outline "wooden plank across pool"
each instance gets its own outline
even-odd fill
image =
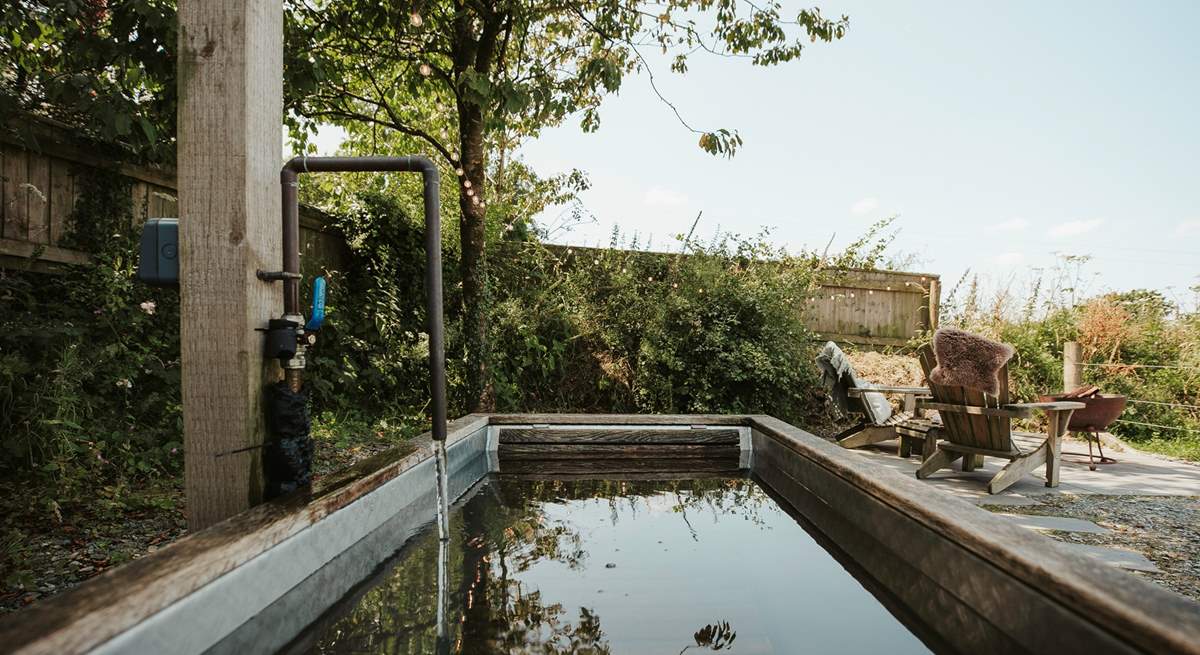
[[[506,428],[501,430],[499,442],[502,448],[510,444],[567,445],[593,445],[600,444],[616,446],[687,445],[732,446],[736,448],[740,442],[738,429],[656,429],[652,428],[628,429],[565,428],[561,429],[541,428]]]
[[[502,474],[543,479],[609,478],[614,479],[686,479],[700,477],[737,477],[745,474],[740,463],[741,435],[737,428],[692,427],[684,425],[672,427],[639,426],[635,427],[554,427],[546,426],[501,428],[498,433],[497,453]]]

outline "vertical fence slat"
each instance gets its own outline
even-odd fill
[[[51,162],[51,182],[49,222],[49,244],[56,245],[61,243],[69,226],[69,218],[74,206],[74,177],[71,163],[63,159],[53,158]]]
[[[28,228],[28,240],[33,243],[46,245],[50,243],[49,211],[50,207],[50,161],[48,157],[38,153],[28,152],[28,187],[26,187]]]
[[[3,173],[4,177],[4,219],[3,236],[7,239],[23,241],[28,240],[28,204],[24,186],[28,181],[28,156],[24,149],[7,146],[4,149]]]
[[[134,181],[131,186],[131,192],[132,208],[131,225],[135,227],[144,222],[147,218],[149,185],[141,181]]]
[[[149,186],[149,197],[147,218],[170,218],[175,217],[177,213],[175,195],[171,189],[156,185]]]
[[[170,192],[168,197],[164,199],[162,213],[162,217],[178,217],[178,202],[177,198],[173,192]]]

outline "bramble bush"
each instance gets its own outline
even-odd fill
[[[684,243],[684,253],[671,255],[638,251],[638,244],[614,242],[610,250],[554,247],[530,240],[499,240],[491,248],[489,268],[492,276],[491,334],[497,406],[502,411],[658,412],[662,413],[767,411],[797,418],[814,408],[810,337],[802,310],[816,283],[818,265],[812,257],[793,258],[770,246],[764,234],[755,239],[723,238],[710,244]],[[422,230],[395,196],[369,189],[357,191],[335,224],[352,252],[350,267],[330,277],[327,324],[312,360],[310,381],[316,412],[382,415],[415,423],[428,412]],[[446,249],[448,372],[452,415],[464,411],[467,390],[457,298],[459,292],[455,252]]]
[[[1036,286],[1020,311],[1008,311],[1003,305],[1010,296],[1002,289],[988,304],[980,301],[976,285],[972,282],[962,303],[947,302],[943,323],[977,332],[1014,345],[1017,351],[1010,366],[1015,397],[1023,401],[1062,389],[1062,352],[1065,341],[1080,341],[1084,356],[1083,382],[1099,386],[1103,392],[1123,394],[1132,399],[1119,422],[1110,427],[1114,434],[1156,452],[1200,460],[1200,394],[1200,312],[1188,312],[1156,291],[1141,290],[1103,294],[1081,301],[1056,292],[1039,294]]]
[[[132,207],[129,180],[113,174],[94,172],[75,176],[80,197],[69,224],[67,245],[93,253],[92,264],[71,266],[54,275],[8,269],[0,273],[0,419],[4,440],[0,455],[0,469],[32,472],[53,482],[57,497],[45,500],[53,504],[102,487],[119,497],[119,488],[129,478],[178,473],[182,462],[179,356],[179,311],[177,291],[150,288],[135,282],[136,231],[131,226]]]
[[[496,304],[493,327],[497,400],[506,411],[603,411],[657,413],[721,413],[766,412],[796,420],[813,412],[815,376],[811,362],[812,334],[805,325],[803,308],[816,286],[817,268],[811,258],[790,257],[760,236],[751,240],[727,236],[706,245],[685,240],[680,254],[637,252],[637,243],[623,244],[615,236],[610,250],[552,247],[526,242],[494,262]]]

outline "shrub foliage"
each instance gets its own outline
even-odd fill
[[[75,177],[82,194],[71,218],[70,245],[93,253],[92,264],[70,267],[58,274],[5,270],[0,276],[0,401],[1,465],[35,471],[54,480],[62,497],[69,497],[85,481],[117,485],[131,477],[178,471],[182,460],[179,355],[178,293],[154,289],[135,283],[136,234],[132,224],[131,192],[127,178],[99,172],[81,173]]]
[[[1156,451],[1200,460],[1200,376],[1200,313],[1186,311],[1158,292],[1141,290],[1102,294],[1080,302],[1063,301],[1061,295],[1050,293],[1039,312],[1036,297],[1029,298],[1024,311],[1015,314],[1002,308],[1003,294],[999,294],[991,307],[984,307],[976,292],[969,290],[965,302],[952,309],[944,321],[1013,344],[1018,351],[1010,368],[1015,395],[1022,400],[1035,399],[1038,395],[1063,389],[1062,354],[1064,342],[1077,341],[1082,345],[1084,359],[1083,382],[1099,386],[1103,392],[1124,394],[1131,399],[1120,421],[1110,428],[1114,433]]]

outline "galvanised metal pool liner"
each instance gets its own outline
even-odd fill
[[[899,620],[940,650],[977,653],[1171,652],[1200,654],[1200,604],[1131,575],[1073,555],[1048,538],[1010,523],[770,416],[552,415],[470,415],[449,424],[447,466],[450,497],[457,498],[492,471],[506,476],[505,431],[677,431],[683,440],[708,430],[735,430],[738,437],[718,459],[674,452],[682,478],[689,463],[719,462],[714,471],[737,469],[753,476],[820,535],[822,544]],[[324,482],[310,494],[288,496],[249,511],[3,620],[0,627],[2,649],[23,653],[128,652],[183,653],[222,652],[271,652],[283,646],[348,592],[436,514],[434,460],[429,434],[422,436],[415,452],[378,458]],[[545,474],[603,478],[625,465],[547,457]],[[523,459],[519,471],[537,472],[536,460]],[[660,467],[645,475],[671,475],[670,469]],[[642,445],[640,453],[654,453],[653,445]]]

